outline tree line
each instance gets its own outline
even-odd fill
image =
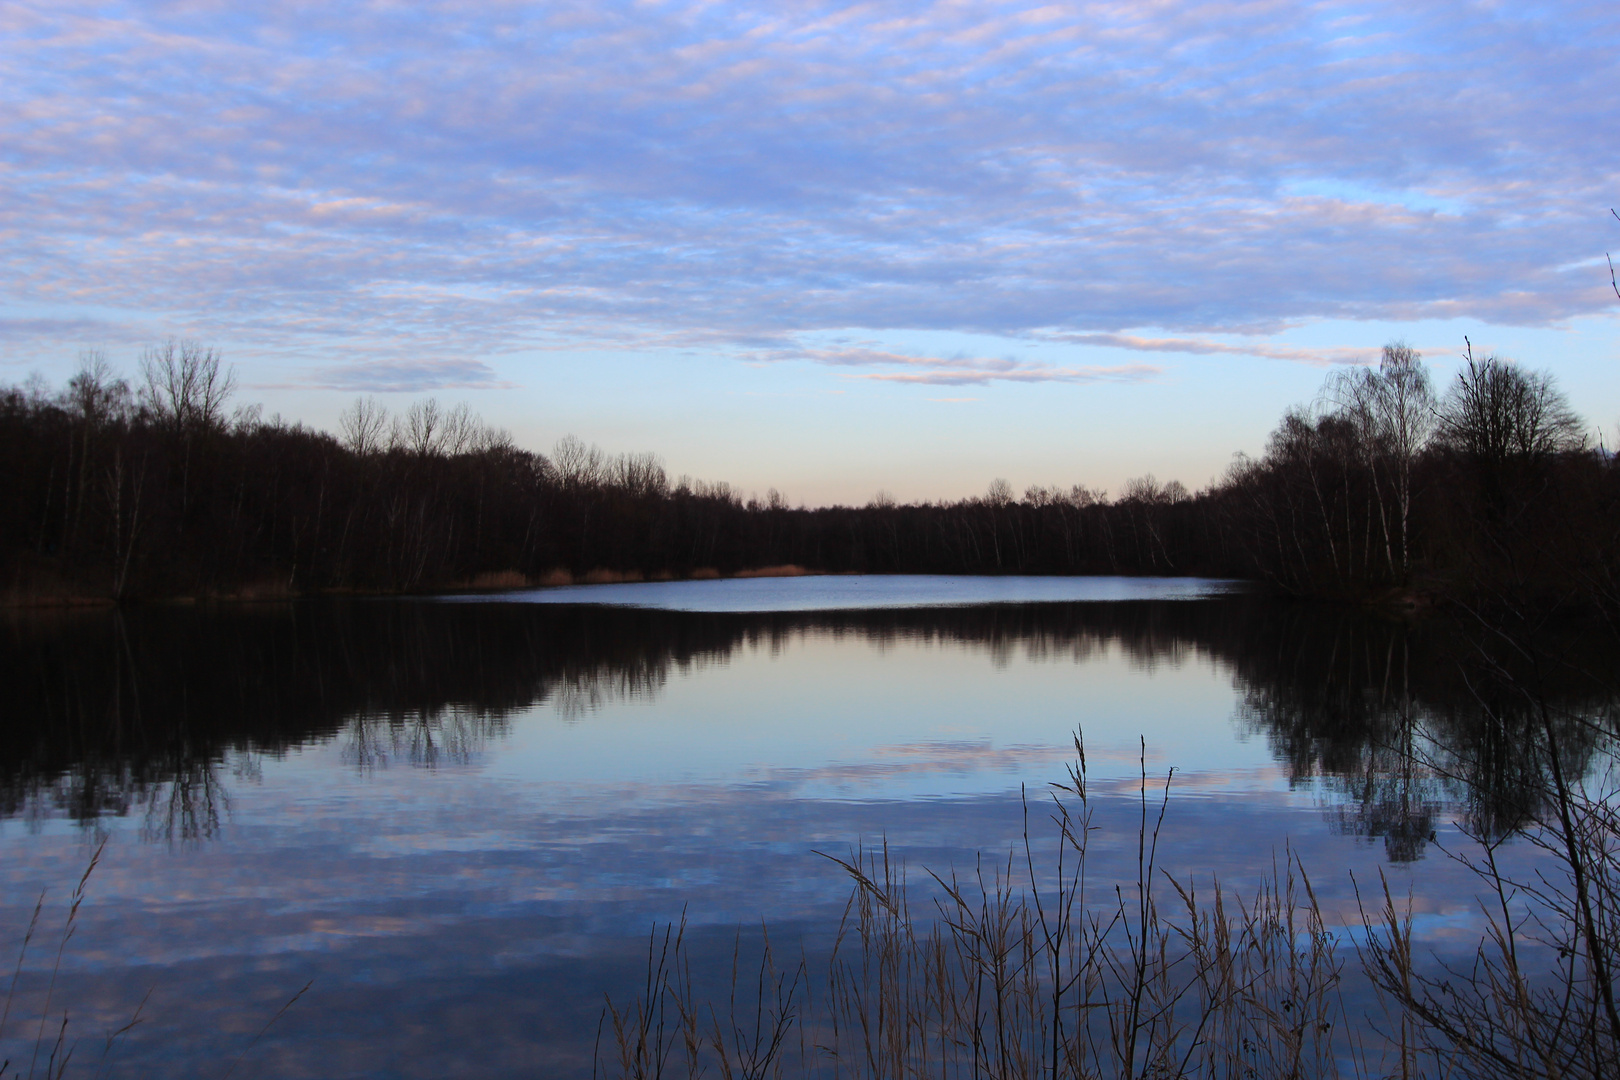
[[[216,348],[174,340],[144,352],[133,385],[93,352],[60,390],[36,380],[0,391],[0,556],[13,600],[393,592],[546,581],[699,576],[790,564],[825,572],[1195,574],[1253,578],[1299,596],[1365,597],[1405,591],[1482,594],[1506,589],[1620,609],[1616,553],[1620,473],[1612,453],[1595,444],[1549,375],[1470,350],[1453,385],[1437,395],[1418,353],[1400,343],[1385,347],[1381,364],[1334,373],[1315,402],[1287,411],[1259,458],[1238,457],[1224,476],[1199,493],[1145,475],[1113,497],[1082,485],[1015,490],[999,479],[980,497],[902,505],[881,494],[866,505],[792,509],[777,491],[746,499],[728,485],[670,477],[654,454],[607,454],[570,436],[546,455],[523,449],[462,407],[421,400],[395,416],[370,398],[354,402],[333,434],[232,405],[235,381]]]

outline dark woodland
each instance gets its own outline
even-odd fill
[[[1317,400],[1286,412],[1260,458],[1237,457],[1224,476],[1198,493],[1145,475],[1114,496],[1079,485],[1016,491],[997,480],[982,497],[903,506],[880,494],[865,506],[794,508],[776,491],[748,499],[725,484],[670,478],[655,455],[610,455],[569,437],[548,456],[522,449],[466,411],[427,400],[392,418],[372,400],[356,401],[334,435],[232,405],[234,382],[218,351],[189,341],[146,350],[134,386],[93,352],[60,391],[38,382],[0,391],[0,590],[14,603],[430,591],[552,582],[722,575],[790,564],[813,572],[1211,575],[1252,579],[1294,596],[1347,599],[1535,598],[1539,604],[1620,612],[1620,463],[1586,431],[1550,376],[1492,356],[1472,357],[1451,387],[1434,389],[1418,354],[1403,345],[1386,346],[1381,364],[1335,373]]]

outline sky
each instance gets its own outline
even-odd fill
[[[1444,387],[1466,342],[1551,373],[1609,445],[1620,425],[1620,309],[1604,255],[1620,251],[1620,8],[1600,3],[948,2],[283,2],[0,0],[0,382],[65,379],[90,348],[133,376],[142,349],[176,336],[216,345],[237,371],[240,399],[322,428],[363,394],[398,412],[423,396],[464,403],[535,451],[570,433],[612,451],[658,452],[668,469],[807,504],[949,498],[982,492],[991,479],[1114,490],[1144,472],[1202,487],[1240,451],[1257,455],[1284,408],[1311,400],[1337,365],[1373,362],[1386,341],[1418,347]]]

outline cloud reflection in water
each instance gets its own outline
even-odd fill
[[[847,893],[841,874],[813,853],[885,842],[912,867],[968,867],[979,851],[999,859],[1023,831],[1022,783],[1038,805],[1082,725],[1102,810],[1094,874],[1134,873],[1138,734],[1148,737],[1150,772],[1180,768],[1166,839],[1166,868],[1242,885],[1264,874],[1287,843],[1302,854],[1329,912],[1350,910],[1348,867],[1411,888],[1432,941],[1470,933],[1466,881],[1446,859],[1424,858],[1430,830],[1447,837],[1449,816],[1499,811],[1467,804],[1401,748],[1457,743],[1474,724],[1444,633],[1233,596],[1222,600],[754,615],[391,602],[306,604],[235,613],[177,610],[58,616],[9,624],[4,674],[23,707],[0,737],[4,926],[22,925],[40,887],[76,878],[94,829],[114,834],[63,979],[86,1031],[113,1025],[150,984],[160,988],[129,1053],[178,1072],[231,1057],[294,988],[313,976],[317,988],[254,1053],[264,1075],[527,1075],[585,1070],[601,993],[633,986],[646,928],[688,912],[703,951],[724,952],[734,926],[768,920],[789,947],[819,948]]]

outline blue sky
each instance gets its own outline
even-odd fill
[[[671,469],[808,502],[958,497],[992,480],[1118,488],[1144,471],[1201,486],[1239,450],[1257,453],[1283,408],[1312,396],[1333,364],[1364,362],[1397,336],[1422,349],[1444,382],[1464,340],[1551,370],[1610,443],[1620,418],[1620,347],[1605,250],[1620,251],[1619,14],[1611,3],[825,3],[209,2],[0,2],[0,380],[67,376],[81,348],[100,347],[129,371],[143,344],[179,334],[218,344],[237,367],[245,398],[323,427],[358,393],[398,408],[425,394],[467,403],[537,450],[569,431],[612,450],[657,450]]]

